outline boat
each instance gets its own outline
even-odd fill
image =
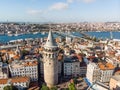
[[[18,34],[17,32],[15,35],[14,33],[14,36],[18,36],[24,34],[22,33]]]
[[[33,34],[38,34],[40,32],[33,32]]]
[[[8,34],[8,36],[13,36],[13,34]]]
[[[45,32],[42,32],[42,35],[45,35]]]

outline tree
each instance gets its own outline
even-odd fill
[[[17,90],[19,89],[12,85],[8,85],[4,87],[3,90]]]
[[[43,84],[41,89],[39,90],[49,90],[49,88],[44,84]]]
[[[74,83],[70,83],[68,87],[69,89],[70,90],[77,90]]]
[[[50,88],[50,90],[57,90],[57,87],[53,86],[55,87]]]
[[[74,83],[77,84],[77,78],[74,78]]]

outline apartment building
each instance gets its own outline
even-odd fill
[[[94,81],[98,81],[104,83],[108,83],[109,82],[111,77],[112,77],[114,71],[114,67],[113,64],[104,62],[105,63],[98,62],[100,63],[94,63],[92,62],[88,64],[87,67],[87,72],[86,77],[90,82],[91,83],[96,82]]]
[[[65,77],[68,76],[76,77],[80,75],[80,63],[78,59],[79,58],[73,57],[66,57],[64,60],[64,75]]]
[[[29,76],[31,81],[37,81],[38,79],[38,63],[36,59],[32,60],[25,60],[21,61],[23,60],[19,61],[15,61],[10,64],[9,65],[10,72],[12,77],[19,76]]]
[[[111,77],[112,77],[114,70],[115,66],[114,68],[113,64],[109,63],[98,63],[98,65],[100,69],[101,77],[100,78],[100,82],[109,82]]]
[[[100,79],[100,70],[97,64],[96,63],[92,63],[92,62],[87,65],[87,70],[86,77],[90,82],[91,83],[96,82],[94,81],[99,81]]]

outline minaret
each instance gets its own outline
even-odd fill
[[[43,57],[44,61],[43,59],[44,65],[44,78],[45,82],[49,88],[50,87],[51,87],[57,84],[58,82],[58,62],[57,58],[58,54],[58,47],[53,37],[53,35],[50,29],[48,36],[46,44],[44,46],[44,52],[42,53],[44,53]]]

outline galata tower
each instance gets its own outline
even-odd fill
[[[53,37],[52,31],[50,29],[48,36],[46,44],[44,45],[44,49],[43,53],[44,53],[43,57],[44,67],[44,78],[45,82],[49,88],[50,87],[51,87],[57,84],[58,82],[58,59],[57,61],[58,53],[58,47]]]

